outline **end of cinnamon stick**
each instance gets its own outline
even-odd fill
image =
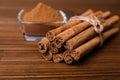
[[[111,14],[111,12],[109,11],[105,11],[102,16],[105,18],[109,17]]]
[[[46,53],[47,52],[47,48],[44,44],[40,43],[38,43],[40,53],[41,52],[42,53]]]
[[[71,64],[75,61],[74,60],[71,56],[68,51],[66,51],[62,54],[64,54],[64,57],[63,57],[66,64]]]
[[[93,13],[94,11],[91,9],[89,9],[82,14],[80,15],[83,16],[87,16]]]
[[[80,59],[80,56],[78,52],[74,50],[70,53],[71,57],[73,57],[74,60],[77,61]]]
[[[53,60],[55,63],[59,63],[64,60],[63,59],[62,53],[60,54],[53,55]]]
[[[46,33],[46,36],[49,41],[53,41],[55,37],[55,34],[51,31],[50,31]]]
[[[43,58],[48,61],[52,60],[53,56],[53,55],[49,50],[49,52],[42,54]]]

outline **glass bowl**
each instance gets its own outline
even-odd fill
[[[38,41],[45,37],[46,32],[52,29],[57,28],[57,27],[62,25],[66,23],[67,22],[67,18],[65,13],[61,10],[58,10],[58,11],[61,15],[63,17],[63,21],[55,22],[37,22],[23,21],[22,18],[23,13],[24,15],[24,10],[22,10],[24,9],[20,10],[20,12],[19,12],[17,17],[20,24],[21,31],[25,40],[28,41]]]

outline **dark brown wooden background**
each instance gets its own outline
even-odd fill
[[[9,79],[13,80],[20,79],[25,79],[32,80],[36,79],[45,80],[57,80],[55,79],[64,80],[77,80],[75,79],[82,80],[120,80],[120,34],[118,34],[106,42],[105,43],[103,47],[95,50],[91,52],[80,60],[79,62],[73,65],[68,65],[61,63],[55,63],[47,61],[43,61],[45,60],[41,57],[41,55],[38,51],[38,49],[37,42],[26,42],[22,37],[22,36],[17,19],[17,14],[19,10],[23,8],[23,9],[28,10],[32,8],[34,6],[40,1],[52,6],[53,8],[64,10],[68,15],[69,16],[75,15],[81,13],[90,8],[94,9],[95,10],[101,10],[105,11],[106,10],[110,10],[114,14],[120,15],[120,1],[118,0],[0,0],[0,80]],[[120,23],[116,25],[116,26],[120,26]]]

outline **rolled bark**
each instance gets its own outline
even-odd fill
[[[100,45],[101,40],[99,36],[96,37],[81,45],[77,48],[73,50],[70,54],[72,58],[76,61],[78,61],[81,57],[85,55],[92,50]],[[119,28],[118,27],[114,27],[116,28],[113,28],[109,30],[107,30],[107,31],[103,33],[104,40],[108,39],[110,37],[118,32],[119,32]]]
[[[51,30],[46,33],[46,37],[47,37],[49,41],[53,41],[56,35],[57,35],[67,29],[81,22],[79,21],[81,20],[75,20],[73,21],[67,22],[66,24],[59,27],[55,29]],[[82,14],[80,15],[83,16],[87,16],[93,13],[93,10],[90,9],[88,10]]]
[[[87,16],[95,12],[91,9],[88,9],[88,10],[81,14],[80,16]]]
[[[42,53],[46,53],[48,49],[49,45],[49,40],[46,38],[42,39],[39,43],[38,41],[39,51]]]
[[[49,49],[53,49],[55,46],[53,41],[49,43]]]
[[[48,61],[52,60],[53,56],[54,55],[50,52],[52,51],[48,51],[48,52],[42,54],[43,58]]]
[[[88,22],[83,22],[81,23],[76,25],[72,27],[57,35],[55,39],[54,40],[55,43],[58,48],[60,48],[65,41],[66,41],[75,35],[81,32],[85,29],[89,27],[91,24]],[[110,12],[108,11],[103,13],[99,11],[95,13],[95,16],[99,18],[99,19],[108,17],[110,14]],[[99,13],[99,14],[98,15],[98,13]]]
[[[59,48],[55,47],[52,49],[51,48],[51,52],[54,54],[59,52]]]
[[[74,60],[73,57],[72,58],[69,52],[70,51],[65,51],[63,54],[64,58],[63,56],[64,60],[64,61],[66,64],[70,64],[73,63]]]
[[[55,43],[54,42],[50,42],[50,43],[49,47],[50,45],[49,49],[52,51],[50,52],[54,54],[65,51],[65,49],[63,45],[61,48],[56,47]]]
[[[78,34],[72,38],[67,41],[66,40],[65,48],[70,51],[77,47],[83,43],[96,36],[98,33],[96,33],[93,26],[91,26],[91,27]],[[111,24],[112,25],[118,21],[119,20],[119,16],[113,16],[111,17],[104,21],[106,22],[102,23],[102,24],[104,28],[104,30],[111,28]]]
[[[53,55],[53,60],[55,63],[59,63],[63,61],[63,52],[56,54]]]

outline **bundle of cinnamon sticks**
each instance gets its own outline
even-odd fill
[[[55,62],[64,62],[68,64],[70,64],[74,62],[79,60],[81,57],[85,55],[92,50],[97,47],[100,46],[101,42],[105,41],[107,39],[111,36],[115,34],[119,31],[119,28],[112,25],[119,21],[119,16],[115,15],[112,16],[110,11],[104,11],[104,12],[100,10],[98,11],[94,11],[90,9],[89,9],[82,14],[78,16],[87,17],[89,18],[91,15],[96,17],[100,22],[103,27],[103,32],[102,30],[101,35],[103,39],[102,41],[100,35],[96,32],[94,26],[88,22],[83,20],[70,18],[70,20],[65,24],[55,29],[51,30],[50,31],[46,33],[46,38],[45,38],[39,42],[38,43],[39,47],[39,51],[43,54],[42,55],[45,59],[46,60],[53,60]]]

